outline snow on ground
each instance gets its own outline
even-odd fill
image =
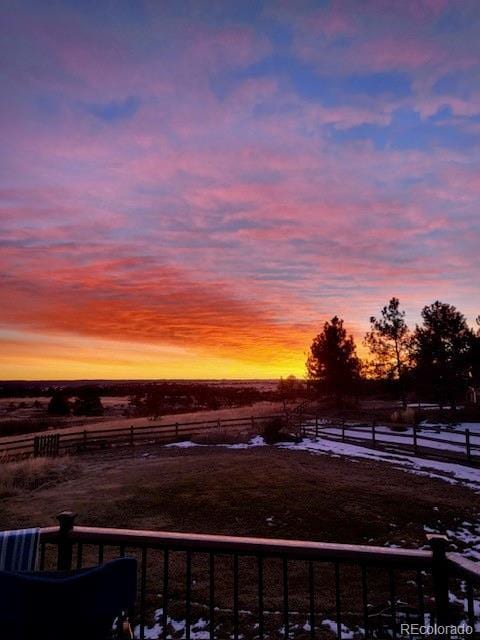
[[[279,445],[283,448],[326,454],[338,457],[343,456],[385,462],[407,472],[442,480],[451,484],[463,485],[480,494],[480,469],[455,463],[424,459],[410,455],[397,453],[390,453],[372,449],[368,449],[363,446],[328,440],[317,441],[306,438],[297,444],[286,443]],[[465,556],[473,560],[480,560],[480,522],[464,522],[456,531],[450,530],[446,532],[452,542],[461,544],[461,550]]]
[[[439,448],[460,453],[466,453],[466,429],[470,431],[470,443],[473,449],[480,446],[480,423],[461,423],[453,425],[440,425],[424,421],[416,430],[417,442],[418,446],[432,449]],[[372,441],[372,427],[345,422],[344,429],[338,426],[324,426],[329,421],[321,421],[319,435],[326,435],[341,438],[343,433],[349,439]],[[414,446],[414,432],[413,427],[405,426],[402,431],[397,433],[387,426],[377,425],[375,429],[375,439],[377,443],[396,444]],[[315,426],[315,422],[311,420],[306,426],[312,433]]]
[[[163,635],[163,608],[158,608],[154,614],[154,624],[151,626],[145,626],[144,633],[145,640],[157,640]],[[190,635],[191,640],[202,640],[210,638],[210,632],[209,621],[200,617],[199,619],[191,622]],[[184,638],[186,634],[186,619],[177,619],[167,616],[167,627],[170,637],[175,638]],[[352,640],[356,637],[363,637],[363,629],[358,627],[354,632],[342,623],[341,627],[342,633],[342,640]],[[297,623],[291,621],[290,626],[290,633],[294,633],[300,631],[310,631],[310,625],[309,621]],[[337,624],[335,620],[327,618],[318,622],[318,627],[324,627],[332,632],[336,634],[337,630]],[[264,617],[273,616],[277,618],[282,615],[280,611],[264,611]],[[141,629],[139,624],[134,630],[134,638],[141,638]],[[283,626],[278,627],[278,638],[284,637],[285,630]],[[225,633],[221,626],[216,625],[215,634]],[[254,631],[258,629],[258,622],[252,625],[249,625],[249,629]],[[241,611],[240,613],[250,616],[254,616],[253,612],[249,611]],[[245,637],[240,632],[239,639]],[[225,636],[221,636],[233,638],[233,635]],[[290,612],[290,615],[294,614],[299,612]],[[217,613],[220,610],[216,608]]]
[[[179,448],[210,447],[214,446],[217,447],[221,447],[231,449],[245,449],[262,446],[267,446],[262,436],[255,436],[245,443],[227,444],[203,444],[195,443],[190,440],[185,441],[175,442],[164,445],[165,448]]]
[[[379,450],[369,449],[364,446],[330,440],[317,440],[305,438],[298,443],[282,443],[276,446],[288,449],[331,455],[337,457],[344,456],[386,462],[406,471],[420,475],[443,480],[452,484],[460,484],[467,486],[480,493],[480,469],[456,463],[425,459],[402,453],[392,453]]]

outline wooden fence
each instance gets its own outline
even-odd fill
[[[475,466],[480,464],[480,431],[474,432],[468,428],[450,428],[445,425],[405,425],[401,431],[402,425],[388,426],[376,424],[374,420],[369,424],[349,424],[342,420],[326,422],[317,415],[308,415],[303,418],[301,429],[303,435],[309,437],[347,443],[387,452],[408,454],[445,461],[456,462]]]
[[[165,444],[209,433],[215,434],[224,431],[247,431],[251,433],[261,433],[265,422],[275,418],[283,418],[287,426],[307,437],[348,443],[387,452],[409,454],[422,457],[471,465],[480,465],[480,432],[476,433],[467,428],[454,430],[423,425],[406,427],[406,432],[373,422],[369,424],[347,424],[344,420],[326,422],[316,415],[297,413],[293,419],[281,414],[224,419],[127,426],[110,429],[104,428],[53,433],[0,440],[0,460],[7,461],[40,456],[56,456],[83,453],[114,447],[132,447],[157,443]]]
[[[42,435],[28,436],[13,439],[9,438],[0,441],[0,460],[8,461],[40,456],[53,456],[82,453],[114,447],[130,447],[160,443],[170,443],[209,433],[220,433],[224,431],[248,431],[252,433],[258,433],[266,421],[280,417],[278,413],[274,415],[182,422],[163,424],[150,424],[138,426],[133,425],[108,429],[104,428]]]

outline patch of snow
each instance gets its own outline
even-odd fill
[[[391,453],[383,451],[370,449],[358,445],[330,440],[316,441],[309,438],[305,438],[298,443],[279,443],[278,447],[294,450],[300,450],[337,457],[345,456],[389,463],[396,467],[415,474],[443,480],[452,484],[462,484],[480,493],[480,471],[476,468],[465,466],[460,464],[419,458],[407,454],[397,453]]]
[[[193,442],[189,440],[185,441],[170,443],[163,446],[166,448],[190,448],[194,447],[207,446],[205,445],[201,445]]]
[[[266,446],[264,439],[262,436],[257,435],[250,439],[249,443],[225,444],[220,444],[215,446],[223,447],[231,449],[243,449],[255,447]]]
[[[213,446],[222,448],[233,449],[246,449],[255,447],[266,446],[266,444],[263,437],[258,435],[251,438],[248,442],[244,443],[228,444],[217,444],[213,445],[205,444],[201,444],[195,443],[190,440],[183,441],[179,442],[175,442],[164,445],[162,445],[166,448],[181,448],[204,447],[208,447]]]
[[[418,447],[446,450],[466,454],[466,429],[470,429],[470,443],[473,448],[480,446],[480,423],[463,423],[456,425],[440,425],[424,422],[416,429],[416,439]],[[350,440],[372,442],[372,427],[345,423],[343,428],[337,425],[325,426],[321,427],[319,434],[332,437],[334,439],[340,439],[344,436]],[[395,444],[413,447],[414,443],[414,429],[409,426],[404,426],[403,430],[397,433],[389,427],[384,425],[375,425],[375,439],[376,443]],[[311,421],[304,426],[310,431],[309,435],[313,436],[315,425],[315,421]]]
[[[354,632],[349,629],[343,624],[341,624],[341,636],[342,640],[354,640]],[[322,626],[326,626],[332,633],[337,634],[337,622],[333,620],[328,619],[324,619],[321,623]]]

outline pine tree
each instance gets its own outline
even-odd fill
[[[356,348],[352,335],[348,336],[341,319],[336,316],[329,322],[325,322],[322,332],[314,339],[310,349],[310,354],[307,361],[307,369],[310,380],[315,381],[319,389],[335,397],[338,405],[342,404],[344,396],[354,391],[359,378],[360,362],[356,354]]]
[[[435,399],[442,405],[447,401],[454,409],[459,398],[463,396],[468,385],[471,365],[471,351],[474,334],[467,324],[465,317],[454,306],[437,301],[422,310],[423,325],[416,327],[412,342],[417,376],[420,384]]]
[[[371,329],[366,335],[364,341],[372,356],[372,366],[375,377],[396,380],[403,406],[406,407],[405,373],[407,369],[410,349],[410,333],[405,320],[405,312],[399,309],[400,302],[398,298],[394,297],[384,306],[378,319],[374,316],[370,317]]]

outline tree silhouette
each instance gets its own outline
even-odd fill
[[[321,333],[314,339],[310,349],[310,354],[307,360],[307,369],[310,380],[315,381],[319,389],[335,397],[338,406],[342,405],[344,396],[354,391],[360,372],[360,361],[357,356],[355,344],[352,335],[348,336],[341,320],[336,316],[329,322],[325,322]]]
[[[478,327],[476,334],[472,336],[472,340],[470,352],[470,375],[471,381],[474,386],[480,386],[480,314],[476,319],[476,323]]]
[[[61,416],[66,416],[70,415],[71,408],[69,403],[68,396],[62,391],[57,391],[53,393],[53,394],[49,402],[47,410],[48,414],[52,415]]]
[[[74,415],[81,416],[98,416],[103,415],[104,411],[100,396],[96,390],[92,389],[84,389],[79,395],[74,403],[73,410]]]
[[[422,313],[423,325],[416,327],[412,341],[413,355],[416,366],[416,374],[420,384],[441,406],[447,401],[453,409],[468,386],[472,344],[474,333],[468,326],[465,317],[452,305],[437,301],[432,304],[423,308]]]
[[[366,335],[364,341],[373,357],[372,364],[374,375],[379,378],[396,379],[403,406],[406,407],[405,375],[409,358],[410,344],[410,333],[405,320],[405,312],[399,309],[399,298],[393,297],[386,306],[384,306],[378,319],[374,316],[370,317],[371,329]]]
[[[145,408],[148,415],[155,419],[156,419],[162,414],[165,402],[163,390],[152,389],[147,391],[145,401]]]
[[[277,388],[277,392],[281,399],[285,401],[294,399],[300,396],[304,393],[304,384],[293,375],[290,375],[286,378],[281,377],[278,384]]]

